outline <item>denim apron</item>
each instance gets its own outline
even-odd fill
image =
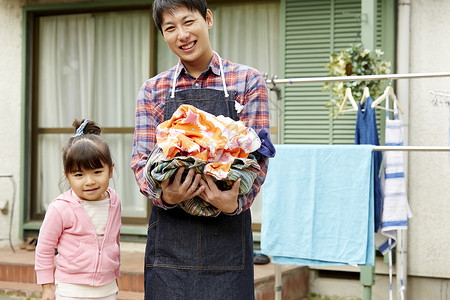
[[[246,210],[239,215],[231,216],[222,213],[215,217],[204,217],[190,215],[178,207],[166,210],[153,205],[150,215],[147,244],[145,256],[145,299],[166,299],[175,300],[180,299],[230,300],[243,300],[254,299],[253,239],[252,235],[250,210]],[[176,80],[179,64],[176,71],[171,93],[167,97],[164,108],[164,120],[170,119],[174,111],[182,104],[189,104],[215,115],[223,115],[238,121],[238,115],[235,109],[235,92],[227,92],[223,72],[222,62],[219,56],[222,79],[224,90],[200,89],[188,89],[175,92]]]

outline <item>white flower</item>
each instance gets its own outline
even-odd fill
[[[375,52],[378,57],[379,57],[385,53],[379,49],[375,49]]]

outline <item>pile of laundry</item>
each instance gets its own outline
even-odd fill
[[[243,122],[222,116],[216,116],[190,105],[181,105],[174,113],[170,119],[158,125],[156,134],[157,144],[150,155],[146,165],[145,175],[153,197],[158,198],[162,195],[161,182],[172,177],[180,167],[185,167],[186,171],[192,168],[199,174],[212,176],[218,186],[222,190],[230,189],[235,180],[241,179],[239,194],[243,195],[249,192],[260,170],[260,167],[256,158],[252,153],[261,147],[261,140],[252,128],[247,128]],[[216,216],[220,214],[219,210],[198,196],[182,202],[178,205],[189,214],[202,216]]]

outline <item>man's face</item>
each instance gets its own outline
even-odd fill
[[[179,57],[189,70],[189,67],[197,67],[201,64],[201,67],[206,67],[212,56],[212,50],[209,39],[209,29],[211,29],[213,24],[212,14],[210,10],[207,10],[206,21],[198,11],[191,11],[185,7],[181,7],[170,13],[167,12],[163,14],[161,29],[165,40],[171,50]]]

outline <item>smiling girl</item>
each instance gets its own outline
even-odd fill
[[[81,121],[75,120],[73,125],[76,129],[76,134],[71,137],[63,149],[63,160],[64,174],[71,188],[53,200],[47,211],[40,230],[36,252],[35,267],[37,278],[37,283],[42,285],[43,290],[42,299],[55,299],[59,300],[78,299],[114,300],[118,291],[116,279],[119,275],[120,256],[119,243],[121,204],[118,196],[114,190],[108,186],[113,173],[113,164],[108,144],[100,137],[101,129],[92,121],[87,120]],[[55,249],[57,247],[56,268],[54,273],[54,257]],[[56,290],[52,291],[55,284]]]

